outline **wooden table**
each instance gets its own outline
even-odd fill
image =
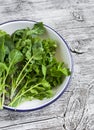
[[[20,19],[28,19],[38,21],[42,21],[53,28],[64,37],[64,38],[68,44],[72,53],[73,58],[74,62],[74,71],[71,83],[70,83],[69,87],[63,95],[54,103],[40,110],[22,113],[9,111],[7,110],[0,110],[0,130],[94,130],[94,0],[0,0],[0,23],[11,20]]]

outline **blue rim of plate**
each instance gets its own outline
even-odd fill
[[[71,60],[71,71],[72,73],[69,78],[65,87],[57,97],[45,104],[39,107],[28,109],[20,110],[22,109],[11,108],[7,106],[4,105],[3,108],[9,110],[19,112],[25,112],[38,110],[43,108],[51,104],[56,101],[56,100],[60,98],[60,97],[65,91],[68,87],[73,73],[73,59],[71,54],[70,49],[67,43],[64,39],[59,33],[49,26],[45,24],[43,25],[48,28],[54,32],[60,37],[58,38],[62,38],[61,39],[65,44],[69,52],[69,53]],[[23,21],[26,22],[24,21],[36,23],[38,22],[33,20],[29,20],[25,19],[27,20],[21,19],[17,20],[11,20],[6,22],[0,23],[0,26],[5,24],[15,22],[19,22]]]

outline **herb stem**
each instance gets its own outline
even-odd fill
[[[16,85],[17,84],[21,77],[23,72],[26,68],[30,62],[33,58],[33,56],[32,56],[23,68],[20,73],[16,81]]]
[[[4,84],[6,80],[10,70],[13,63],[13,60],[12,61],[9,66],[8,70],[5,77],[3,81]],[[14,59],[16,57],[12,58]]]
[[[16,101],[29,91],[38,86],[38,85],[41,83],[37,84],[32,87],[31,87],[21,94],[20,95],[16,95],[16,96],[12,102],[11,100],[11,104],[10,102],[9,106],[13,106],[13,102],[14,104],[15,102]]]
[[[23,76],[14,89],[11,94],[11,99],[12,99],[17,88],[23,80],[25,78],[26,74],[26,72]]]
[[[33,58],[33,55],[25,65],[23,69],[21,71],[16,81],[16,85],[15,88],[12,93],[12,97],[10,98],[12,98],[17,88],[23,80],[25,78],[26,74],[26,72],[23,76],[22,75],[23,71],[26,69],[26,68],[30,62]],[[22,76],[22,78],[20,77]]]

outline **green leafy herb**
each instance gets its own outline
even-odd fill
[[[23,102],[29,100],[37,99],[41,100],[45,98],[49,98],[53,96],[53,88],[56,87],[61,84],[66,76],[70,75],[70,69],[66,68],[63,62],[58,62],[56,58],[55,57],[56,50],[58,46],[57,46],[56,42],[52,39],[44,39],[39,35],[44,35],[46,30],[42,22],[38,23],[36,23],[32,29],[30,28],[23,29],[19,30],[17,30],[11,35],[8,34],[4,31],[0,30],[0,108],[2,109],[4,104],[9,106],[16,107]]]
[[[4,36],[1,36],[0,39],[0,62],[3,62],[5,57],[5,53],[4,44],[4,39],[5,41]]]
[[[9,57],[9,63],[11,64],[12,62],[13,65],[17,63],[22,61],[23,59],[23,54],[19,51],[17,49],[14,49],[10,52]]]

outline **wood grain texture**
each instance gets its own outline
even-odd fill
[[[74,71],[71,83],[70,83],[69,87],[63,95],[54,103],[48,106],[43,109],[36,111],[22,113],[14,112],[6,110],[1,110],[0,113],[0,130],[94,130],[94,0],[0,0],[0,23],[11,20],[18,19],[29,19],[38,21],[42,21],[46,24],[52,27],[62,35],[67,42],[70,48],[73,57],[74,63]]]

